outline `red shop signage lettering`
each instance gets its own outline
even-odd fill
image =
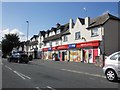
[[[89,42],[83,43],[78,43],[76,46],[76,48],[88,47],[92,47],[99,46],[99,42],[97,41],[93,41]]]
[[[60,45],[62,46],[58,46],[57,49],[60,50],[68,49],[68,45]]]

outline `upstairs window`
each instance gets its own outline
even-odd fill
[[[56,41],[56,45],[58,45],[58,41]]]
[[[49,45],[52,46],[52,41],[49,41]]]
[[[81,39],[80,38],[80,32],[76,32],[75,35],[75,40]]]
[[[63,42],[69,41],[68,40],[68,38],[66,34],[64,37],[63,35]]]
[[[59,34],[60,33],[60,29],[58,30],[57,30],[56,34]]]
[[[100,35],[98,33],[98,28],[93,28],[91,31],[91,35],[92,37]]]
[[[46,46],[46,43],[44,43],[44,46]]]

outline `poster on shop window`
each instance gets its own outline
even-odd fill
[[[93,59],[92,55],[93,57],[93,50],[91,49],[84,49],[83,52],[83,62],[86,63],[93,63],[92,57]]]
[[[80,62],[81,60],[81,51],[79,50],[71,50],[70,53],[70,61],[76,62]]]

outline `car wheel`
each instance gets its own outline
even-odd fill
[[[25,61],[26,65],[28,62],[29,61]]]
[[[18,63],[18,60],[14,61],[17,63]]]
[[[8,62],[11,62],[11,59],[9,57]]]
[[[116,81],[117,80],[117,76],[114,70],[107,70],[106,72],[106,76],[107,80],[112,81]]]

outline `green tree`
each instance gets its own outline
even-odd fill
[[[15,48],[19,45],[20,41],[19,40],[19,36],[16,34],[6,34],[2,41],[2,52],[4,56],[11,54],[10,53],[13,49],[14,48]]]

